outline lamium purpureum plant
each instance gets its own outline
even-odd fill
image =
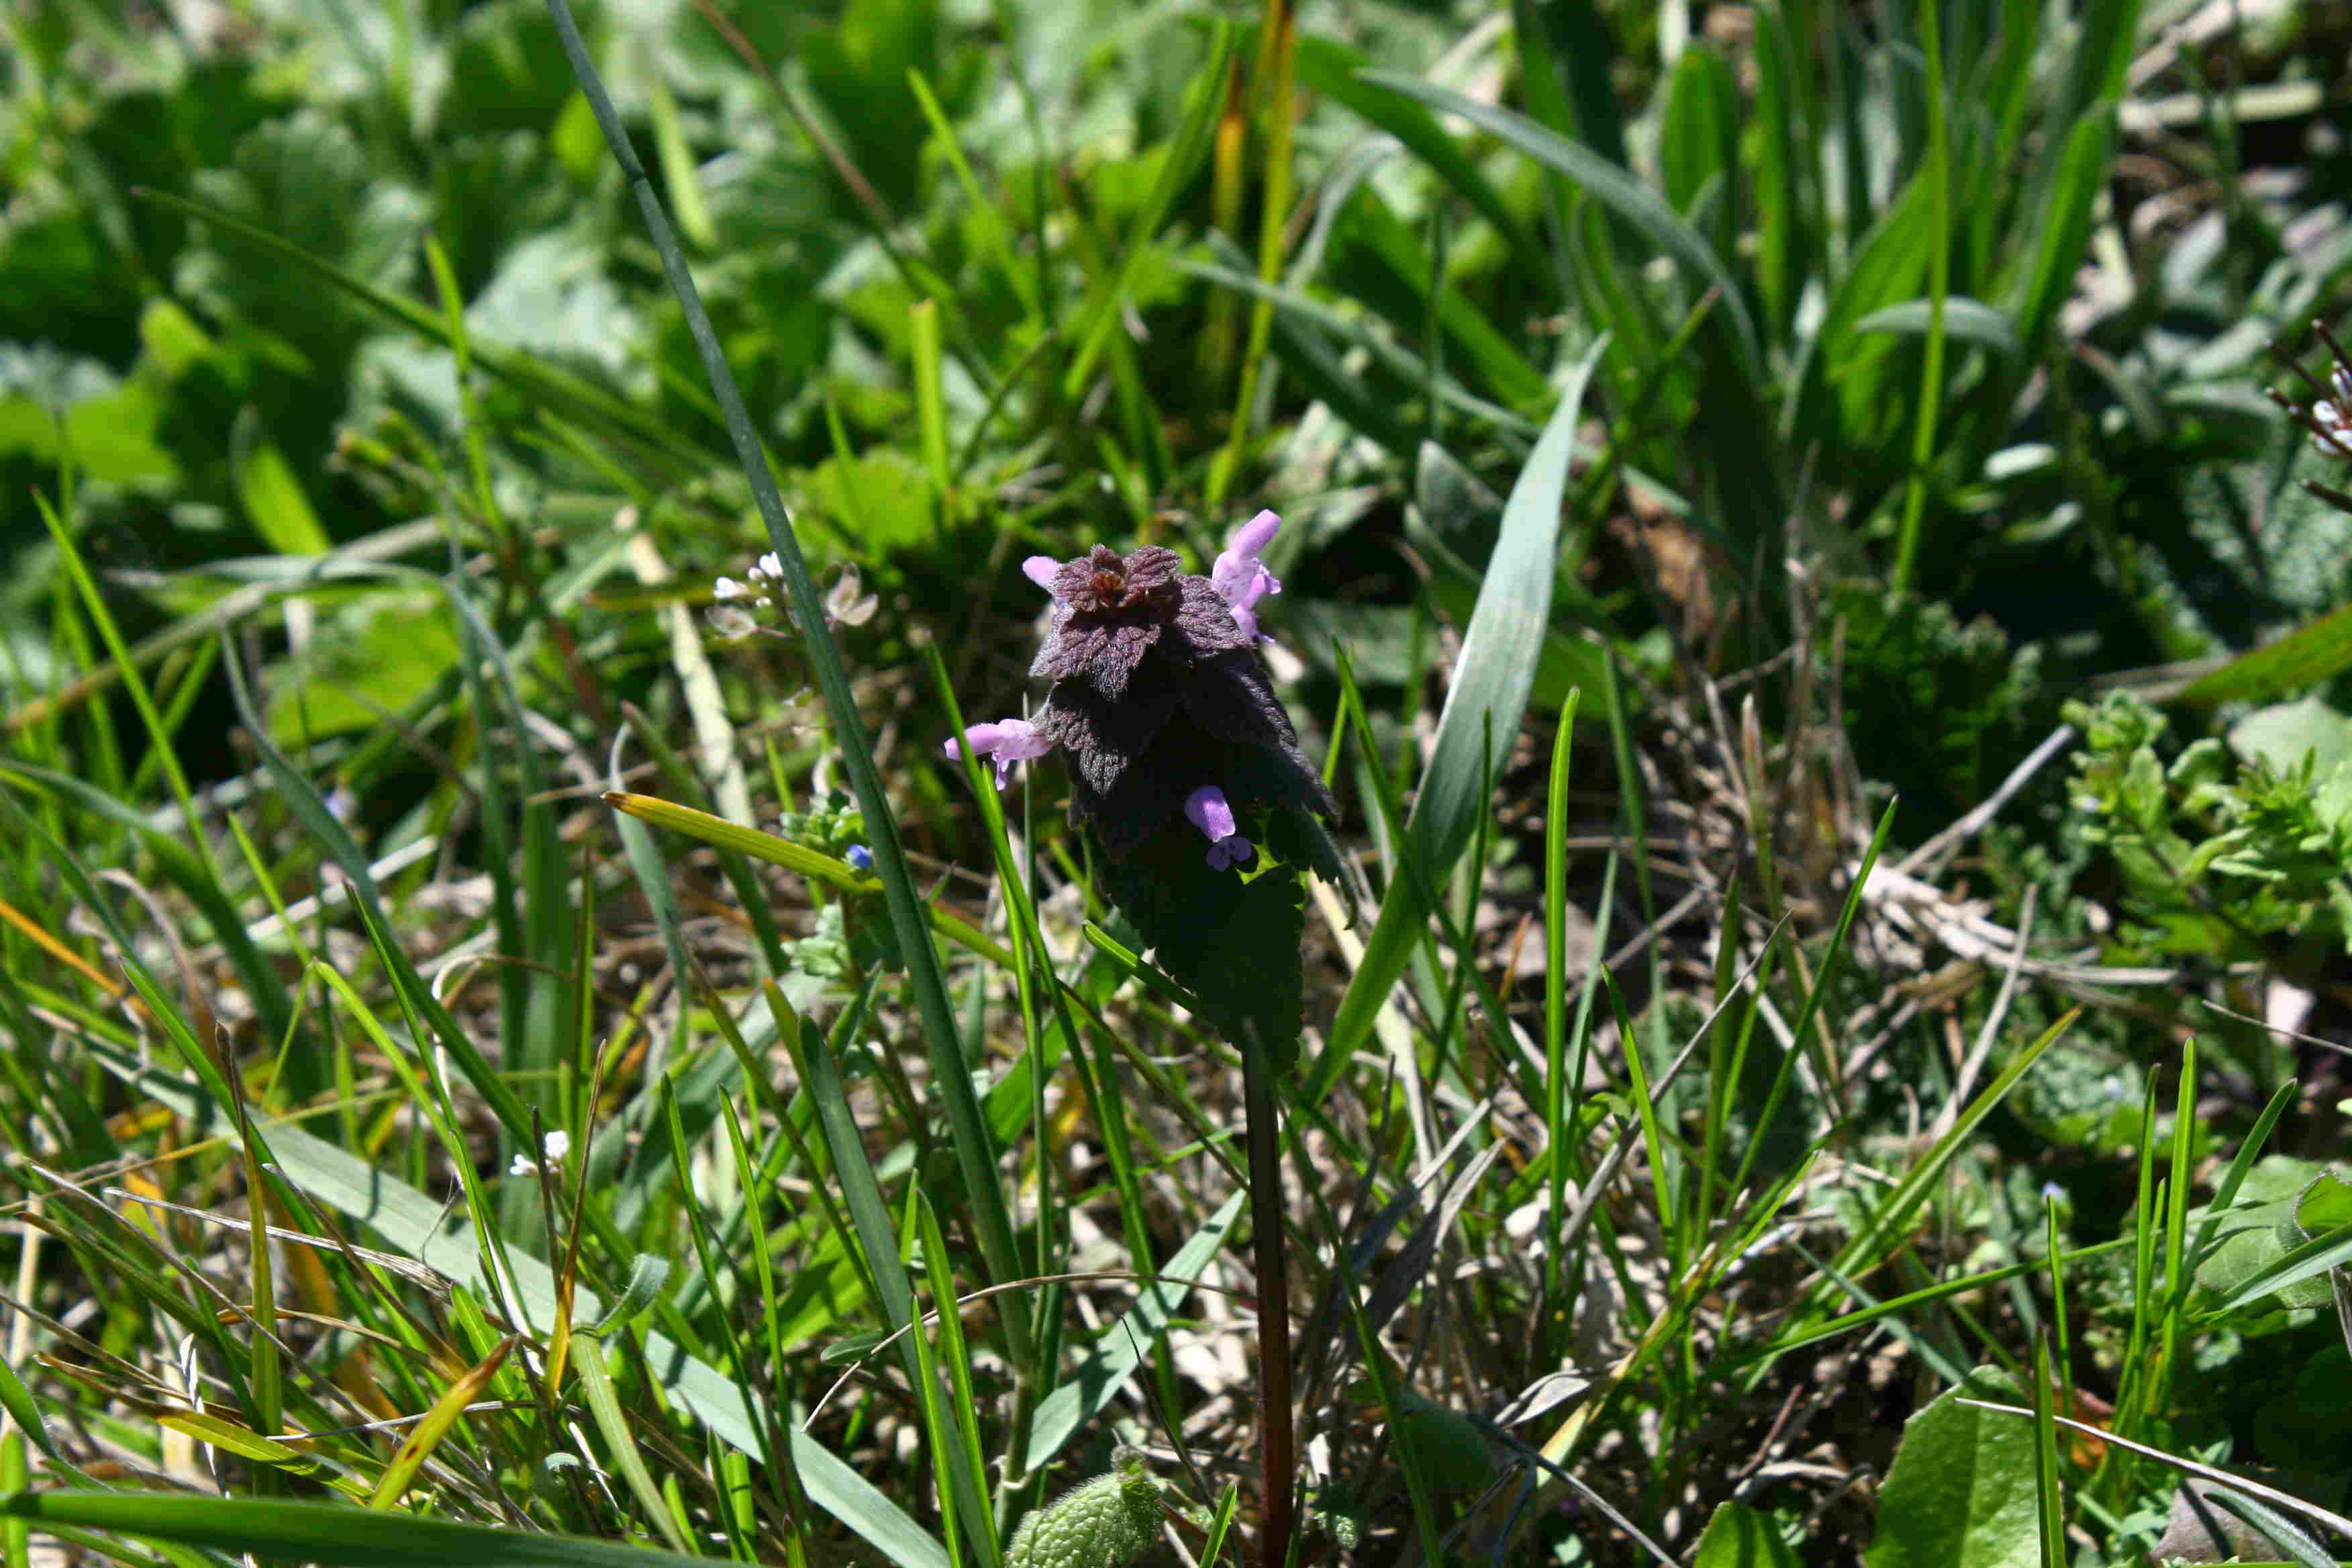
[[[945,747],[950,758],[966,747],[992,761],[1000,790],[1015,764],[1062,751],[1068,760],[1070,816],[1094,847],[1098,885],[1171,974],[1193,991],[1204,1017],[1232,1038],[1263,1045],[1278,1068],[1288,1064],[1300,1031],[1300,950],[1304,923],[1302,868],[1343,889],[1337,851],[1326,826],[1337,805],[1299,744],[1260,652],[1255,605],[1281,587],[1261,560],[1281,521],[1265,510],[1235,531],[1206,576],[1183,573],[1176,552],[1151,545],[1121,554],[1101,544],[1068,562],[1032,556],[1022,570],[1053,598],[1050,623],[1030,672],[1053,683],[1034,717],[973,724]]]
[[[1242,1048],[1253,1230],[1260,1291],[1261,1562],[1286,1562],[1295,1487],[1283,1217],[1274,1080],[1295,1059],[1302,1013],[1303,868],[1344,889],[1339,855],[1326,825],[1337,805],[1302,750],[1261,655],[1255,605],[1281,587],[1261,559],[1281,521],[1264,510],[1234,532],[1206,576],[1183,573],[1175,552],[1150,545],[1122,554],[1100,544],[1069,562],[1033,556],[1023,572],[1053,597],[1048,626],[1031,673],[1053,682],[1034,717],[973,724],[945,744],[948,756],[987,756],[1002,790],[1013,766],[1061,750],[1068,760],[1071,817],[1093,847],[1097,885],[1171,974],[1192,990],[1195,1014]]]

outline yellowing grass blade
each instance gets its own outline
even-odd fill
[[[509,1334],[481,1362],[453,1382],[404,1440],[368,1500],[371,1509],[389,1509],[394,1505],[421,1465],[445,1436],[468,1405],[474,1402],[499,1369],[518,1342],[520,1336]]]

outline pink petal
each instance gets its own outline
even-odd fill
[[[1225,550],[1215,560],[1209,578],[1219,595],[1238,611],[1246,610],[1265,595],[1280,592],[1280,583],[1265,567],[1259,554],[1279,530],[1280,520],[1272,510],[1263,510],[1232,535]]]
[[[968,725],[961,741],[976,754],[993,760],[997,788],[1004,789],[1012,765],[1045,755],[1053,749],[1055,742],[1027,720],[1011,719]],[[943,743],[946,756],[959,760],[961,754],[957,739],[950,739]]]
[[[1186,799],[1183,809],[1187,818],[1214,843],[1233,837],[1236,832],[1234,816],[1223,791],[1215,785],[1206,785],[1194,790]]]

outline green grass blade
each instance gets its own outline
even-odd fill
[[[510,1531],[331,1504],[126,1492],[33,1491],[0,1500],[0,1515],[30,1521],[37,1526],[71,1525],[224,1551],[257,1553],[357,1568],[444,1568],[457,1563],[476,1568],[682,1568],[707,1559],[594,1539]]]
[[[1614,166],[1631,166],[1612,68],[1617,62],[1610,24],[1594,0],[1512,0],[1515,41],[1521,63],[1525,94],[1534,119],[1560,136],[1580,141]]]
[[[2013,319],[2002,308],[1962,296],[1949,295],[1944,300],[1944,330],[1948,340],[1987,349],[2014,362],[2023,356],[2024,342]],[[1853,333],[1888,333],[1917,337],[1927,336],[1933,317],[1933,302],[1927,299],[1886,305],[1863,315],[1850,325]]]
[[[318,1201],[373,1228],[391,1247],[467,1286],[484,1288],[479,1249],[470,1223],[450,1220],[447,1207],[379,1169],[289,1122],[261,1125],[273,1160],[294,1185]],[[811,1499],[903,1568],[950,1568],[945,1549],[887,1497],[817,1441],[794,1428],[792,1433],[793,1457]],[[745,1393],[732,1378],[656,1331],[645,1336],[643,1363],[646,1374],[720,1438],[750,1455],[761,1452],[759,1428],[745,1414]],[[220,1103],[187,1080],[143,1065],[128,1052],[86,1040],[81,1048],[129,1087],[190,1120],[194,1135],[226,1138],[232,1131]],[[533,1321],[553,1321],[555,1277],[539,1259],[516,1250],[506,1259],[514,1286]],[[574,1319],[593,1321],[604,1310],[600,1296],[583,1285],[574,1291]]]
[[[1146,1286],[1130,1310],[1103,1335],[1095,1352],[1039,1405],[1031,1425],[1028,1453],[1032,1468],[1040,1468],[1110,1402],[1138,1366],[1143,1351],[1167,1331],[1169,1321],[1209,1262],[1221,1250],[1247,1195],[1236,1193],[1165,1265],[1160,1280]]]
[[[1957,1118],[1954,1124],[1895,1184],[1837,1255],[1837,1272],[1856,1279],[1895,1246],[1915,1213],[1927,1201],[1948,1163],[1966,1147],[1979,1124],[2004,1100],[2037,1059],[2069,1029],[2078,1013],[2070,1011],[2023,1048]]]
[[[1952,185],[1938,5],[1931,4],[1917,9],[1922,41],[1928,146],[1925,176],[1930,195],[1932,230],[1928,252],[1928,314],[1909,473],[1890,585],[1897,595],[1908,592],[1915,574],[1936,443],[1947,335],[1946,316],[1950,288],[1950,254],[1952,247]]]
[[[802,1020],[801,1059],[806,1066],[808,1088],[834,1163],[835,1178],[890,1330],[901,1331],[900,1352],[912,1386],[936,1396],[936,1388],[925,1381],[912,1285],[901,1258],[900,1239],[848,1102],[831,1041],[809,1021]],[[980,1562],[994,1568],[999,1553],[981,1479],[964,1461],[960,1446],[934,1458],[954,1489],[954,1508]],[[1006,1312],[999,1320],[1008,1323],[1023,1320],[1018,1312]]]
[[[1359,75],[1370,63],[1364,56],[1341,42],[1308,34],[1298,39],[1296,69],[1300,85],[1328,100],[1342,106],[1395,139],[1422,160],[1495,227],[1509,244],[1526,276],[1548,279],[1552,269],[1529,231],[1475,162],[1423,106],[1371,86]]]
[[[1478,792],[1479,783],[1502,763],[1517,735],[1547,628],[1569,459],[1587,384],[1608,343],[1604,338],[1575,368],[1537,447],[1511,490],[1498,539],[1464,641],[1454,685],[1440,717],[1433,756],[1407,827],[1426,879],[1441,879],[1466,845],[1488,803]],[[1339,1069],[1370,1036],[1374,1018],[1422,934],[1429,912],[1415,878],[1401,878],[1391,883],[1363,958],[1344,995],[1306,1097],[1311,1103],[1328,1090]]]
[[[2105,103],[2067,129],[2047,202],[2039,206],[2033,230],[2040,241],[2021,257],[2011,293],[2020,335],[2031,354],[2038,359],[2045,351],[2061,306],[2074,288],[2091,233],[2095,201],[2107,185],[2116,130],[2113,105]]]
[[[1706,239],[1657,195],[1621,168],[1589,149],[1566,141],[1525,118],[1400,73],[1368,70],[1362,78],[1376,86],[1418,100],[1441,112],[1464,117],[1525,154],[1566,175],[1632,226],[1649,243],[1692,271],[1701,288],[1719,288],[1735,343],[1749,380],[1757,378],[1762,361],[1757,333],[1740,283]]]
[[[548,0],[567,58],[639,206],[720,407],[733,447],[782,570],[803,649],[824,699],[835,747],[863,816],[933,1070],[932,1082],[947,1110],[951,1142],[972,1210],[973,1226],[992,1282],[1006,1282],[1022,1275],[1008,1207],[996,1169],[996,1152],[977,1100],[917,887],[905,856],[887,787],[877,766],[849,679],[758,436],[676,237],[563,0]],[[1004,1316],[1010,1357],[1024,1376],[1033,1372],[1034,1349],[1023,1313]]]
[[[2053,1382],[2049,1337],[2045,1331],[2035,1338],[2032,1383],[2035,1431],[2035,1459],[2038,1535],[2042,1568],[2068,1568],[2054,1402],[2058,1392]]]
[[[2240,656],[2190,684],[2177,696],[2179,702],[2202,707],[2231,701],[2266,701],[2327,679],[2352,665],[2352,605],[2324,616],[2274,641]]]

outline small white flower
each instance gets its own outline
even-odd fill
[[[547,1166],[559,1166],[570,1152],[571,1142],[568,1131],[558,1130],[545,1134],[542,1144],[542,1159]],[[519,1152],[513,1158],[509,1168],[509,1175],[518,1177],[534,1177],[541,1173],[542,1163]]]
[[[716,579],[713,587],[713,596],[721,601],[730,601],[750,595],[747,586],[727,576],[721,575]]]

